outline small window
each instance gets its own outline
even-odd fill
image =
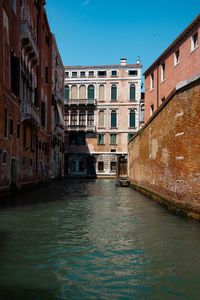
[[[110,168],[111,172],[115,172],[116,170],[116,162],[110,162]]]
[[[162,104],[165,100],[165,97],[164,97],[162,98],[161,99]]]
[[[179,49],[177,49],[174,54],[174,66],[177,65],[180,61],[180,54]]]
[[[113,75],[111,76],[117,76],[117,71],[115,70],[113,70],[111,74]]]
[[[104,162],[98,162],[98,170],[99,172],[103,172],[104,170]]]
[[[7,137],[8,133],[8,115],[7,110],[8,109],[4,108],[4,137]]]
[[[13,135],[13,119],[10,119],[10,135]]]
[[[117,101],[117,86],[116,85],[112,85],[111,88],[111,101]]]
[[[72,76],[73,78],[77,77],[77,72],[72,72]]]
[[[152,116],[154,112],[154,107],[153,103],[150,107],[150,116]]]
[[[110,149],[110,152],[116,152],[116,149]]]
[[[134,110],[130,110],[129,115],[129,127],[131,128],[135,128],[136,126],[136,115]]]
[[[94,71],[89,71],[89,77],[93,77],[94,75]]]
[[[2,163],[5,164],[7,163],[7,152],[3,152],[2,156],[3,154],[2,159]]]
[[[68,78],[69,76],[69,72],[66,71],[65,73],[65,77]]]
[[[164,81],[165,79],[165,63],[161,64],[161,81]]]
[[[48,83],[48,66],[46,66],[45,69],[45,82]]]
[[[104,134],[98,134],[97,144],[100,145],[104,145]]]
[[[198,46],[198,32],[196,32],[192,37],[192,41],[191,50],[195,50]]]
[[[117,143],[117,135],[115,134],[110,134],[110,145],[116,145]]]
[[[154,74],[152,73],[150,77],[150,89],[154,89]]]
[[[80,77],[85,77],[86,75],[85,71],[81,71],[80,73]]]
[[[21,138],[20,137],[20,124],[17,124],[17,139]]]
[[[106,75],[106,71],[98,71],[98,76],[102,76],[105,77]]]
[[[137,76],[138,72],[137,70],[129,70],[128,74],[132,76]]]
[[[117,115],[116,111],[112,111],[111,114],[111,128],[116,128],[117,126]]]

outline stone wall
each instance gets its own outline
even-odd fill
[[[175,89],[164,102],[145,125],[129,143],[128,149],[129,161],[129,177],[132,184],[133,185],[152,197],[187,214],[198,217],[198,212],[200,215],[200,140],[199,136],[200,120],[200,72],[197,75],[184,82],[177,85]]]

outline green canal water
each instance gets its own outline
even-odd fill
[[[5,300],[81,299],[200,299],[200,225],[196,222],[171,214],[158,204],[130,188],[116,188],[114,180],[86,180],[74,179],[54,183],[9,199],[12,205],[0,209],[0,299]]]

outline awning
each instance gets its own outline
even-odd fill
[[[60,120],[60,123],[63,127],[65,124],[63,114],[61,109],[59,105],[57,103],[57,108]]]

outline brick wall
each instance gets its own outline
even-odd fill
[[[150,192],[160,195],[169,202],[182,209],[188,211],[196,211],[200,212],[200,146],[199,132],[200,118],[200,73],[187,81],[180,83],[176,88],[160,107],[146,124],[130,142],[128,147],[129,161],[129,175],[131,183],[142,186]]]

